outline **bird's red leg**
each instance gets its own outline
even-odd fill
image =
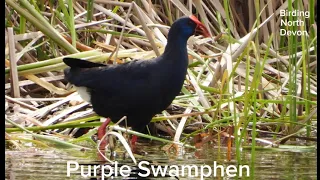
[[[135,145],[138,139],[138,136],[134,135],[132,135],[131,142],[130,141],[131,145],[131,148],[134,153],[135,151]]]
[[[107,140],[102,140],[103,137],[106,133],[106,128],[110,122],[112,120],[109,118],[107,118],[98,129],[97,135],[98,133],[98,138],[101,142],[99,148],[99,149],[101,152],[101,153],[105,154],[105,148],[107,144]],[[98,153],[98,155],[99,159],[103,161],[105,160],[103,156],[102,157],[100,153]]]

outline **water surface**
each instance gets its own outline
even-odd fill
[[[150,163],[154,168],[159,167],[163,170],[165,165],[175,165],[179,167],[189,165],[195,165],[198,169],[191,168],[190,172],[193,176],[198,170],[198,176],[193,178],[181,177],[182,171],[180,167],[179,171],[180,177],[170,177],[168,171],[173,168],[168,167],[165,177],[159,177],[160,175],[156,178],[151,175],[145,179],[201,179],[201,166],[203,174],[209,173],[207,168],[203,167],[208,164],[214,171],[214,162],[218,165],[222,165],[225,171],[224,177],[222,177],[221,166],[216,167],[216,176],[214,177],[212,172],[211,177],[205,177],[202,179],[291,179],[317,179],[316,157],[317,155],[316,151],[306,152],[301,153],[295,152],[256,151],[256,158],[253,166],[251,163],[251,154],[250,150],[243,150],[240,164],[250,166],[250,171],[254,171],[253,177],[246,177],[246,169],[243,169],[243,176],[239,178],[239,174],[235,177],[226,177],[226,167],[230,165],[237,165],[236,157],[234,151],[231,157],[232,161],[226,161],[226,148],[214,148],[209,146],[197,151],[188,149],[177,155],[173,154],[168,154],[161,149],[161,145],[153,143],[151,146],[148,142],[138,144],[138,149],[143,149],[147,154],[143,156],[136,155],[138,163],[142,161]],[[96,160],[96,153],[92,152],[88,152],[84,153],[79,151],[75,152],[66,152],[54,150],[45,151],[41,150],[16,151],[6,150],[5,166],[6,170],[5,175],[6,179],[19,179],[24,180],[29,179],[40,180],[79,179],[102,179],[99,175],[100,171],[97,168],[97,176],[89,178],[81,177],[80,165],[82,164],[84,168],[83,172],[88,173],[87,169],[90,164],[92,176],[93,174],[93,165],[100,165]],[[146,174],[146,172],[133,164],[130,158],[125,158],[123,152],[118,152],[116,158],[118,165],[118,169],[126,164],[132,169],[130,177],[119,177],[119,170],[117,177],[112,178],[115,179],[144,179],[137,174],[139,173]],[[67,176],[67,161],[80,163],[78,171],[72,171],[70,177]],[[184,168],[184,175],[188,174],[188,168]],[[152,175],[152,167],[148,166]],[[105,173],[109,173],[108,168],[106,168]],[[69,166],[75,168],[74,163]],[[143,167],[147,167],[144,163]],[[111,179],[106,177],[103,179]],[[123,170],[125,174],[125,167]]]

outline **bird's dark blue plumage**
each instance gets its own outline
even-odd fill
[[[182,17],[173,23],[168,35],[168,42],[164,52],[161,56],[150,60],[135,60],[128,63],[117,65],[107,65],[90,62],[83,60],[71,58],[64,58],[63,60],[70,68],[65,69],[65,79],[69,82],[77,87],[84,87],[89,94],[89,100],[93,106],[93,110],[99,115],[105,117],[110,117],[113,122],[115,122],[127,115],[127,125],[138,131],[142,130],[150,121],[155,114],[159,113],[170,105],[173,100],[179,93],[183,85],[188,65],[188,56],[186,47],[188,38],[195,33],[195,29],[200,25],[203,31],[204,26],[196,22],[189,17]],[[203,35],[207,35],[205,31]]]

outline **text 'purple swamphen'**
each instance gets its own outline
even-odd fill
[[[151,120],[153,116],[167,108],[180,92],[186,75],[188,65],[187,42],[188,38],[197,32],[206,37],[210,36],[206,28],[194,15],[186,17],[182,17],[175,21],[169,31],[167,44],[164,53],[159,57],[149,60],[134,60],[127,63],[116,65],[111,65],[101,64],[73,58],[63,58],[63,62],[71,68],[64,69],[65,79],[76,87],[81,97],[92,104],[94,111],[99,115],[107,118],[108,124],[111,120],[114,122],[120,120],[123,116],[127,116],[127,125],[136,131],[141,131]]]

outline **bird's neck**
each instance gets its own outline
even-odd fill
[[[169,36],[167,45],[161,59],[161,63],[165,70],[161,72],[165,72],[166,82],[165,82],[170,89],[170,90],[167,91],[171,93],[169,95],[173,98],[175,97],[174,96],[178,95],[182,88],[187,71],[188,65],[187,42],[187,38],[182,38],[178,36],[171,39],[170,40],[170,36]]]
[[[163,56],[168,57],[166,58],[162,58],[164,59],[172,61],[178,61],[182,63],[187,63],[187,42],[188,38],[183,37],[178,35],[179,36],[171,36],[169,35],[167,43]]]

